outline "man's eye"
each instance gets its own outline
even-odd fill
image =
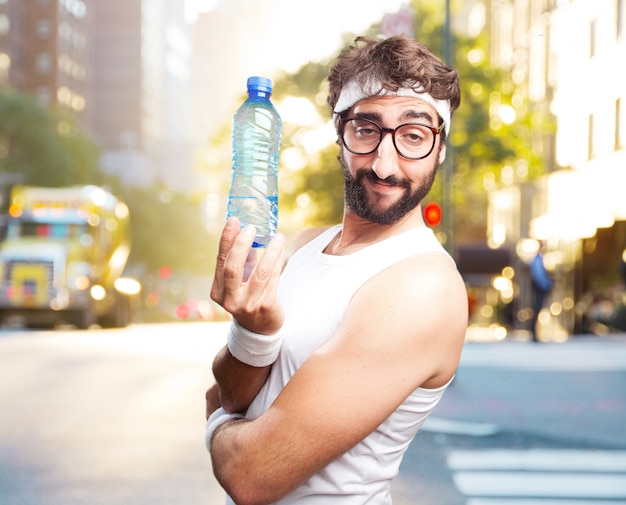
[[[424,137],[419,133],[408,133],[403,136],[403,137],[406,141],[413,142],[413,143],[422,141]]]
[[[362,127],[357,130],[357,135],[365,137],[378,135],[378,131],[372,128]]]

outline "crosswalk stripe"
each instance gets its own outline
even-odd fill
[[[622,505],[626,504],[626,501],[622,501],[598,502],[598,500],[558,499],[551,498],[547,500],[537,499],[513,499],[491,498],[472,498],[466,501],[466,505],[601,505],[601,503],[606,503],[606,505]]]
[[[513,470],[591,472],[626,472],[626,451],[567,450],[533,449],[515,451],[511,450],[495,449],[482,451],[460,450],[454,451],[448,455],[447,462],[449,468],[463,470]]]
[[[524,370],[536,370],[617,371],[626,370],[626,346],[617,347],[613,345],[591,344],[551,344],[499,343],[497,344],[466,344],[461,358],[461,366],[471,367],[512,368]]]
[[[453,478],[455,483],[460,492],[468,496],[531,497],[546,498],[550,497],[571,498],[626,498],[626,480],[623,475],[558,473],[553,472],[547,473],[506,472],[496,471],[464,471],[454,473]]]
[[[442,433],[460,435],[479,437],[490,436],[497,433],[501,430],[497,425],[488,423],[481,423],[467,422],[441,418],[436,416],[429,416],[421,430],[436,433]]]
[[[457,488],[467,499],[466,505],[573,505],[626,504],[626,451],[583,449],[552,449],[539,448],[519,450],[497,449],[471,450],[452,450],[447,457],[447,463]]]

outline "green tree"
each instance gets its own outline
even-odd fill
[[[527,98],[516,88],[509,74],[490,65],[488,55],[488,33],[484,30],[477,38],[455,33],[453,47],[454,59],[453,66],[458,69],[461,83],[462,103],[453,120],[449,143],[453,156],[452,200],[455,212],[455,234],[479,223],[484,228],[486,221],[487,195],[486,185],[498,183],[508,168],[513,169],[518,180],[531,179],[544,171],[541,158],[531,148],[532,133],[540,129],[548,132],[551,127],[546,115],[531,109]],[[315,225],[339,222],[342,211],[342,172],[337,159],[338,148],[333,143],[313,154],[306,154],[302,140],[308,127],[284,122],[283,152],[295,148],[307,160],[304,168],[295,171],[283,168],[281,175],[281,213],[301,213],[304,224]],[[329,119],[330,115],[325,99],[327,93],[326,82],[330,61],[308,62],[295,73],[278,78],[272,98],[278,102],[288,96],[298,96],[306,98],[315,106],[322,117]],[[439,55],[443,54],[443,31],[445,14],[440,1],[414,0],[411,5],[415,16],[415,36]],[[443,179],[440,174],[428,199],[441,200]],[[514,113],[514,118],[502,119],[497,112],[501,110]],[[354,35],[346,35],[345,40],[346,45],[354,40]],[[368,33],[374,35],[378,33],[378,26],[373,26]]]
[[[453,180],[452,197],[455,210],[455,234],[461,234],[462,230],[478,223],[481,227],[485,227],[488,189],[501,182],[510,169],[515,172],[515,180],[524,181],[542,175],[544,168],[542,158],[532,150],[533,131],[551,129],[549,119],[543,114],[532,110],[527,99],[514,85],[510,74],[490,64],[488,51],[489,35],[483,30],[476,38],[457,33],[454,38],[454,66],[459,72],[462,96],[462,102],[454,117],[449,142],[453,155]],[[442,178],[438,178],[433,198],[438,198],[442,191]]]
[[[98,150],[93,142],[81,132],[72,116],[59,109],[47,109],[30,96],[7,87],[0,87],[0,173],[14,174],[27,184],[55,187],[76,184],[99,183],[104,179],[98,167]]]
[[[536,141],[555,129],[546,111],[535,110],[524,92],[516,86],[510,73],[491,64],[489,58],[489,32],[483,29],[476,38],[457,32],[453,37],[453,64],[460,76],[462,103],[454,116],[448,145],[452,174],[449,192],[452,201],[454,241],[485,240],[489,190],[503,184],[522,183],[542,175],[545,171],[540,144]],[[289,97],[305,98],[319,114],[319,121],[313,124],[303,124],[283,117],[283,137],[280,171],[280,228],[286,232],[297,232],[301,227],[331,224],[341,221],[343,208],[343,175],[338,159],[338,148],[333,136],[323,147],[308,148],[307,141],[312,132],[329,126],[331,117],[327,102],[327,77],[331,63],[331,59],[305,64],[294,73],[276,76],[272,99],[278,106]],[[416,38],[430,47],[434,53],[443,56],[445,10],[438,0],[412,0],[411,5],[414,14]],[[206,167],[220,184],[219,191],[225,193],[229,184],[224,167],[230,164],[223,155]],[[443,201],[444,175],[440,173],[427,200]],[[226,128],[213,141],[211,152],[223,151],[230,139]],[[353,42],[355,35],[345,34],[343,47]],[[374,25],[364,34],[377,35],[380,27]]]
[[[155,274],[161,266],[167,265],[177,274],[210,274],[217,252],[216,243],[203,226],[200,201],[194,196],[172,191],[160,186],[146,188],[119,186],[114,190],[125,202],[129,208],[132,237],[130,263],[141,265],[146,274]]]

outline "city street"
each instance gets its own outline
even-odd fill
[[[5,505],[200,505],[223,504],[224,496],[211,474],[210,461],[203,442],[204,418],[203,394],[210,379],[210,360],[224,340],[225,322],[158,325],[136,325],[123,330],[0,331],[0,504]],[[606,337],[575,337],[565,344],[533,344],[524,342],[466,343],[459,373],[438,407],[409,449],[393,489],[394,505],[577,505],[626,503],[626,335]]]
[[[508,342],[485,344],[466,344],[460,368],[455,381],[409,449],[394,488],[394,505],[581,505],[626,503],[626,336],[608,337],[575,337],[565,344],[536,344],[524,342]]]

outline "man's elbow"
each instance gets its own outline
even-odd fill
[[[251,475],[246,472],[236,472],[236,475],[219,475],[216,471],[216,477],[231,499],[238,505],[269,505],[284,497],[287,493],[278,492],[278,489],[268,483],[268,479],[264,476],[264,472],[253,471]]]

